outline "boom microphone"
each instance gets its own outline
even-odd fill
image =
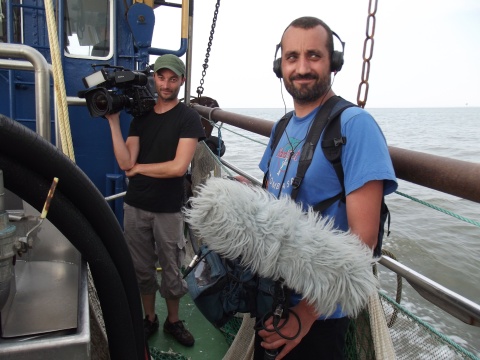
[[[323,218],[312,210],[304,212],[300,206],[287,197],[278,199],[263,189],[227,179],[211,178],[205,184],[200,186],[198,196],[191,198],[191,208],[184,210],[186,220],[192,228],[212,250],[229,259],[241,258],[244,265],[260,276],[277,280],[283,277],[285,285],[299,293],[316,309],[317,313],[327,316],[332,314],[340,303],[344,313],[350,316],[356,316],[367,303],[369,297],[377,291],[377,280],[372,271],[373,258],[371,249],[355,235],[349,232],[343,232],[333,228],[333,222]]]

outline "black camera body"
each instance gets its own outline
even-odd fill
[[[105,114],[112,114],[123,110],[135,117],[141,116],[149,112],[154,106],[156,101],[149,87],[149,77],[151,78],[151,72],[150,67],[143,71],[133,71],[117,66],[113,66],[108,65],[92,65],[93,67],[102,66],[102,69],[82,79],[83,83],[88,90],[79,91],[78,96],[81,98],[85,98],[89,112],[92,117],[104,117]]]

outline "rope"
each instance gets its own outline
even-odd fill
[[[52,65],[54,82],[54,91],[58,106],[58,112],[60,136],[62,146],[61,149],[73,162],[75,158],[69,122],[68,110],[68,106],[66,98],[66,93],[59,47],[56,25],[52,0],[44,0],[48,30],[48,34],[51,52]]]
[[[223,125],[223,121],[219,126],[216,126],[216,125],[212,119],[213,112],[218,109],[220,108],[216,107],[214,108],[212,108],[209,112],[209,117],[208,122],[217,128],[218,140],[218,144],[217,151],[218,153],[217,155],[220,159],[221,155],[221,148],[222,140],[221,129]]]
[[[480,227],[480,222],[467,218],[450,211],[428,203],[424,201],[420,200],[408,195],[398,191],[395,191],[397,194],[419,203],[426,206],[443,213],[451,216],[455,218],[479,227]]]
[[[222,139],[221,128],[223,124],[223,122],[217,129],[218,139],[217,156],[220,157],[221,157],[221,149]]]
[[[396,359],[393,341],[387,326],[386,321],[385,314],[378,294],[373,294],[368,301],[368,311],[369,315],[371,332],[376,358],[384,360],[394,360]]]
[[[75,163],[75,158],[70,126],[66,93],[63,71],[57,34],[58,32],[56,25],[52,0],[44,0],[47,24],[54,82],[54,93],[56,100],[58,115],[61,146],[60,150]],[[90,330],[95,336],[92,337],[92,350],[98,359],[105,359],[109,358],[107,340],[105,326],[99,303],[98,297],[91,273],[89,264],[87,264],[88,282],[88,294],[90,310],[90,322],[91,320]]]

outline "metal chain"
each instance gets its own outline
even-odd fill
[[[200,81],[200,86],[197,87],[197,91],[198,97],[201,97],[203,93],[204,89],[203,85],[204,83],[204,78],[206,74],[206,71],[208,67],[208,62],[210,54],[213,38],[217,20],[218,15],[218,11],[220,4],[220,0],[217,0],[216,4],[213,18],[211,28],[206,54],[203,66],[202,77]]]
[[[364,43],[363,56],[362,76],[361,81],[359,85],[357,96],[357,105],[363,108],[365,107],[367,99],[369,87],[368,78],[369,80],[370,65],[370,61],[373,55],[375,26],[376,19],[375,16],[377,9],[377,4],[378,0],[370,0],[369,3],[366,31],[366,38]],[[368,57],[367,54],[367,49],[368,51]]]

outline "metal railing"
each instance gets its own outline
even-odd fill
[[[480,164],[472,163],[393,147],[389,147],[390,153],[397,177],[413,183],[476,202],[480,202],[480,188],[478,181],[480,177]],[[475,303],[388,257],[382,256],[379,263],[407,280],[420,295],[443,310],[469,325],[480,326],[480,305]],[[215,122],[222,122],[260,135],[269,136],[274,122],[258,118],[233,113],[216,108],[214,112],[212,108],[194,104],[193,108],[202,116]],[[221,158],[223,165],[253,182],[259,184],[256,179]],[[458,174],[462,174],[461,178]]]
[[[480,179],[480,164],[447,158],[443,157],[410,150],[402,149],[390,146],[389,149],[396,175],[399,178],[412,183],[466,199],[472,201],[480,203],[480,188],[478,179]],[[194,104],[193,107],[200,115],[215,122],[219,121],[264,136],[269,137],[274,123],[273,121],[233,113],[216,108],[214,112],[212,108]]]
[[[37,133],[48,141],[51,141],[50,120],[50,88],[49,65],[44,56],[37,50],[29,46],[18,44],[0,43],[0,68],[27,70],[34,70],[35,72],[36,123]],[[4,59],[2,57],[15,58],[22,58],[28,61]],[[10,88],[13,89],[14,84],[10,84]],[[9,96],[12,97],[12,90]]]

